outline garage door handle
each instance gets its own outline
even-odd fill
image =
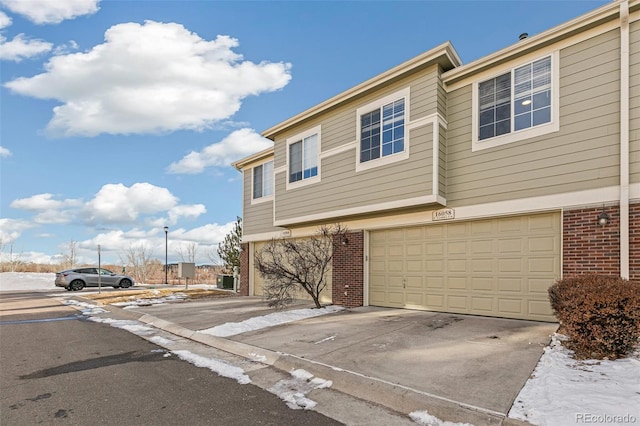
[[[403,277],[403,288],[406,288],[406,277]]]

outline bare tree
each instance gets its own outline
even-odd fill
[[[65,269],[70,269],[74,267],[77,263],[77,241],[70,240],[67,248],[67,252],[62,254],[62,259],[61,266]]]
[[[18,253],[14,252],[14,240],[10,240],[7,242],[0,241],[1,250],[0,253],[1,266],[3,271],[16,272],[25,262],[22,261],[23,252]]]
[[[185,262],[195,263],[199,247],[198,243],[194,242],[192,242],[179,246],[176,250],[182,261]]]
[[[127,250],[123,253],[124,257],[121,254],[121,261],[127,265],[128,273],[134,277],[137,282],[145,283],[153,271],[153,267],[154,263],[152,257],[152,251],[148,249],[144,243],[134,246],[132,243]]]
[[[327,285],[328,274],[330,270],[333,257],[333,245],[334,239],[340,241],[344,239],[347,229],[339,224],[334,226],[322,226],[313,237],[302,239],[273,239],[255,254],[255,260],[258,271],[266,281],[263,291],[270,305],[278,309],[293,301],[296,292],[302,290],[311,296],[317,308],[322,308],[319,299],[321,293]]]

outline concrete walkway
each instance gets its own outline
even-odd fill
[[[443,420],[483,425],[523,423],[505,418],[515,398],[535,367],[558,324],[374,307],[347,309],[340,312],[223,338],[197,332],[229,322],[237,322],[275,312],[260,298],[246,297],[220,299],[209,299],[129,309],[121,313],[180,336],[238,355],[253,359],[260,358],[265,363],[285,371],[300,367],[319,377],[333,381],[332,388],[402,413],[424,410]],[[309,303],[299,303],[289,309],[312,307]]]

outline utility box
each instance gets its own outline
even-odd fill
[[[178,264],[178,277],[181,278],[195,278],[195,263],[191,263],[181,262],[179,263]]]
[[[217,288],[222,289],[233,289],[234,287],[234,277],[231,275],[217,275]]]

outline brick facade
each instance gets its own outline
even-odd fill
[[[630,270],[630,274],[629,278],[635,280],[640,280],[640,203],[630,204],[629,213],[630,230],[629,232],[630,246],[629,250],[630,254],[629,258]]]
[[[609,216],[610,220],[608,224],[603,226],[598,224],[598,216],[603,212],[602,207],[567,210],[563,211],[563,276],[569,276],[590,273],[619,276],[620,272],[620,217],[619,206],[606,206],[605,211]]]
[[[346,241],[342,241],[340,237],[334,237],[333,246],[332,279],[332,296],[333,304],[348,307],[354,307],[363,306],[364,298],[364,231],[350,232],[346,235]]]
[[[244,296],[249,296],[249,244],[245,243],[241,244],[240,265],[240,281],[239,285],[238,294]]]
[[[620,213],[619,206],[606,206],[605,211],[610,217],[609,224],[602,226],[597,223],[597,219],[602,211],[602,207],[567,210],[563,211],[563,275],[567,276],[591,273],[620,276]],[[640,203],[634,203],[629,206],[629,279],[640,280]]]

